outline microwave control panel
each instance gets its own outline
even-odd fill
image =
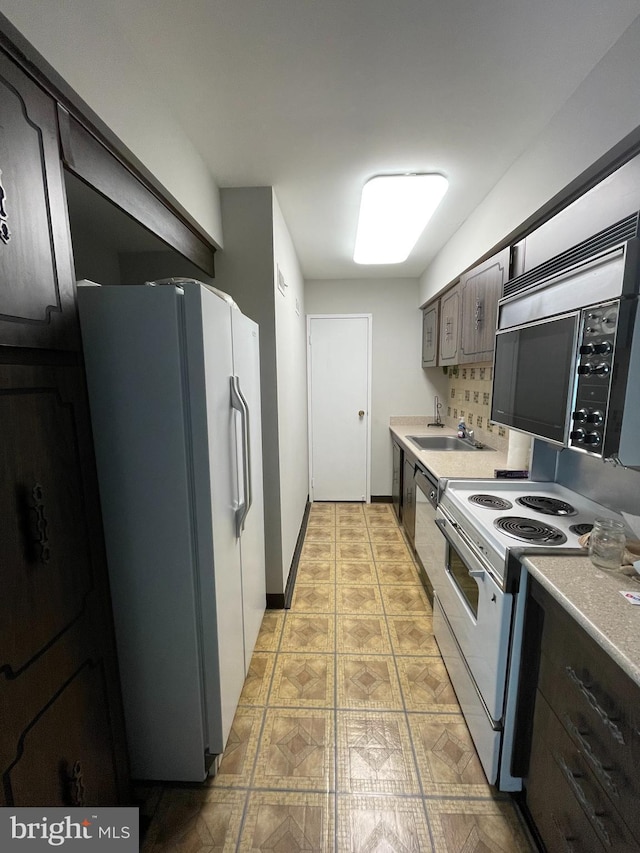
[[[587,308],[582,311],[576,365],[576,392],[569,436],[569,446],[598,455],[602,454],[612,376],[613,358],[619,311],[619,300]]]

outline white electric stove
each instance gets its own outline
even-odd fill
[[[595,517],[607,517],[622,520],[619,514],[556,483],[521,480],[450,480],[446,482],[439,505],[463,530],[490,563],[496,576],[504,582],[508,551],[515,549],[582,549],[578,538],[591,530]]]
[[[445,482],[436,511],[436,524],[444,538],[444,557],[434,558],[428,569],[434,592],[434,633],[488,781],[502,790],[519,790],[523,780],[512,776],[510,767],[516,689],[519,673],[525,598],[526,573],[516,558],[525,553],[553,551],[584,553],[578,538],[590,530],[596,517],[621,518],[618,514],[556,483],[493,479],[489,480],[450,480]]]

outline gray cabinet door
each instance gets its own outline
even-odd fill
[[[461,320],[461,340],[460,363],[491,361],[493,356],[498,302],[501,296],[503,284],[508,278],[510,250],[506,249],[461,276],[460,282]]]
[[[438,360],[438,350],[437,346],[438,334],[439,302],[436,301],[423,309],[422,351],[422,367],[432,367],[437,366]]]
[[[458,364],[460,359],[460,344],[459,340],[460,324],[460,296],[459,283],[452,288],[440,298],[440,314],[439,361],[440,365]]]

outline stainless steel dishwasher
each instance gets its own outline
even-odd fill
[[[435,522],[438,499],[438,484],[436,479],[426,470],[416,466],[414,477],[415,487],[415,549],[421,571],[421,577],[431,604],[433,604],[433,576],[438,570],[442,571],[445,563],[445,549],[446,543]]]

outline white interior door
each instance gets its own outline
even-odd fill
[[[309,315],[308,322],[309,429],[310,435],[310,494],[313,501],[368,501],[370,497],[369,473],[370,461],[371,335],[371,315]]]

